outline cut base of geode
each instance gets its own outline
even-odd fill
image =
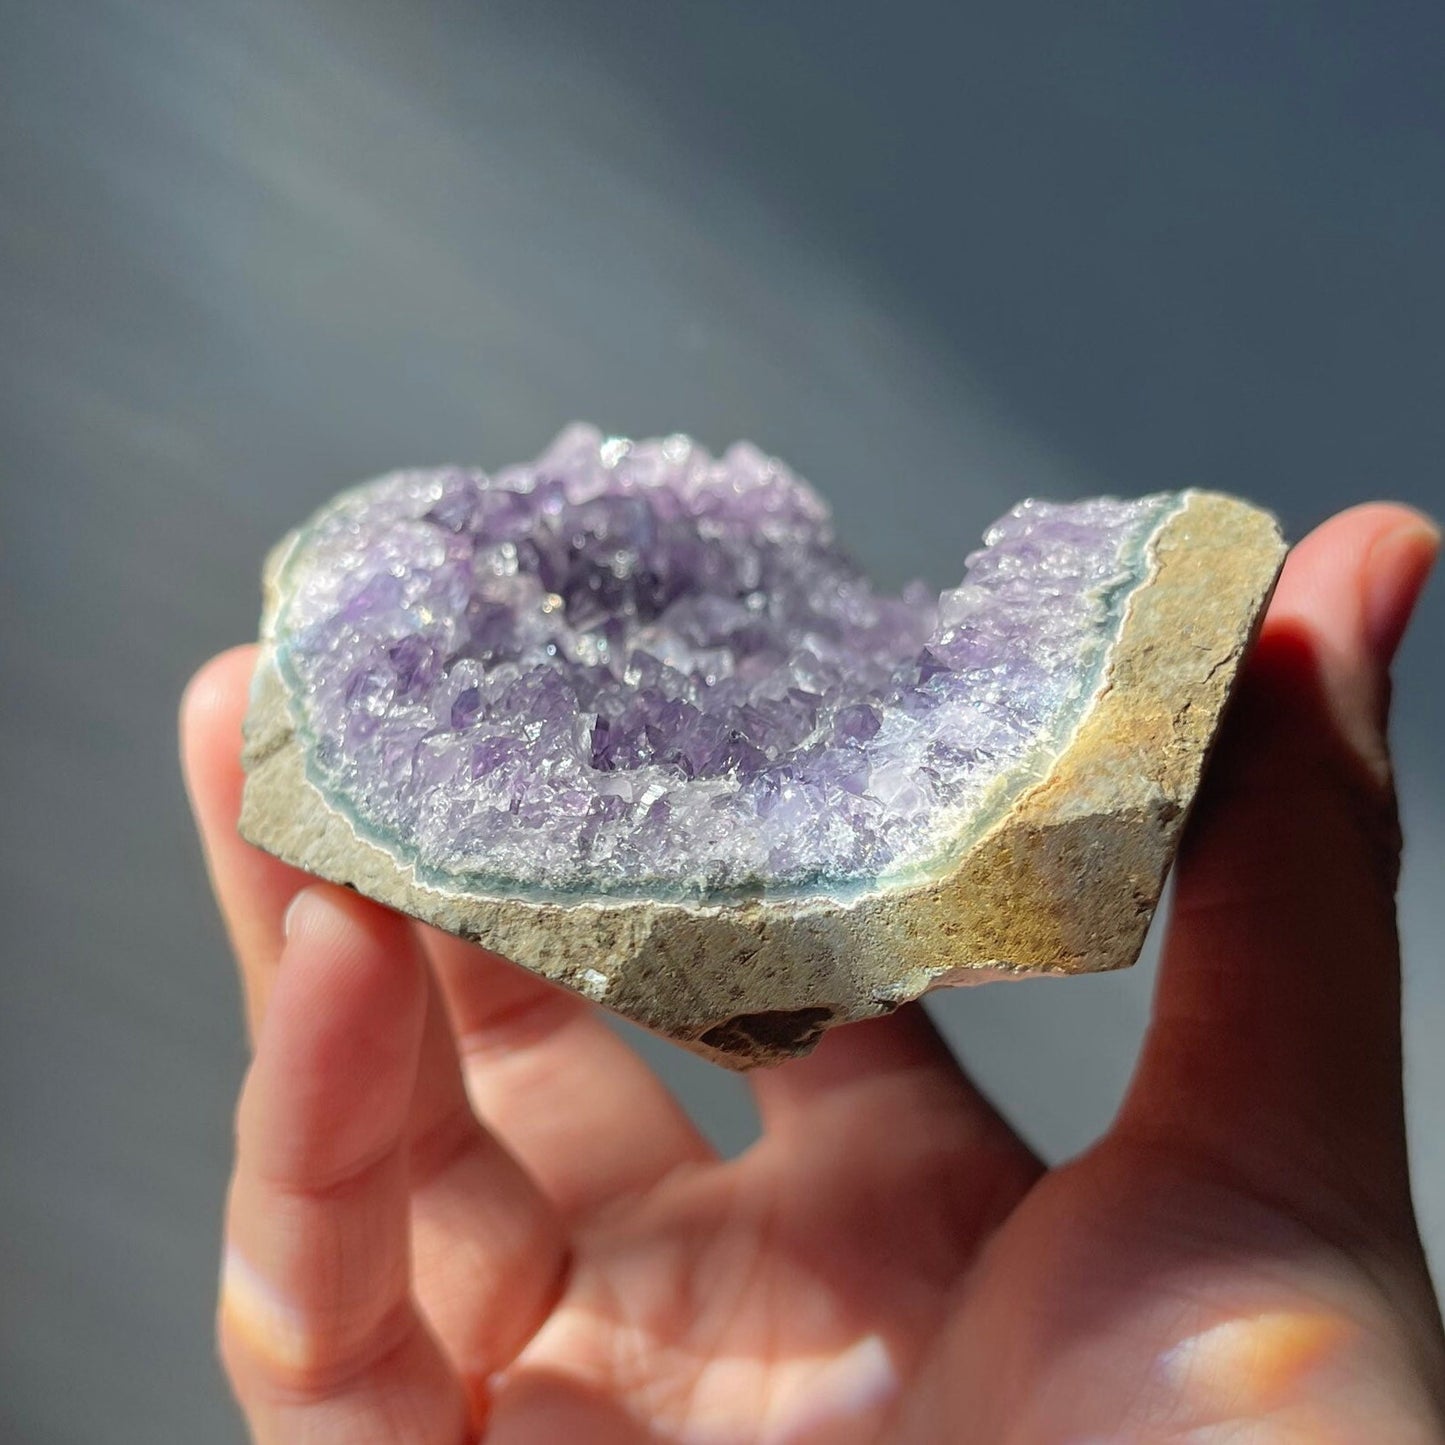
[[[1285,550],[1270,516],[1234,498],[1204,492],[1011,514],[942,605],[875,598],[832,547],[824,507],[803,485],[751,450],[716,463],[678,438],[637,448],[572,431],[531,472],[406,474],[345,495],[273,552],[245,752],[244,836],[289,862],[471,940],[717,1061],[742,1068],[804,1053],[830,1025],[883,1014],[934,987],[1031,974],[1067,974],[1124,967],[1136,959],[1232,683],[1273,586]]]

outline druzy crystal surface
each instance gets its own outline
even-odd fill
[[[285,562],[275,648],[310,777],[331,803],[417,873],[520,896],[700,898],[862,890],[933,868],[1017,779],[1044,771],[1091,698],[1130,592],[1146,575],[1145,541],[1176,498],[1020,504],[990,529],[959,587],[936,596],[917,583],[895,596],[880,594],[835,543],[824,502],[779,462],[742,443],[717,460],[684,437],[630,443],[578,425],[565,431],[535,463],[489,474],[467,469],[398,472],[344,495],[301,532]]]

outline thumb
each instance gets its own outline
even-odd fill
[[[1293,551],[1269,614],[1262,643],[1278,652],[1285,637],[1293,634],[1296,653],[1313,652],[1319,694],[1333,732],[1358,764],[1382,786],[1389,778],[1386,732],[1389,696],[1389,668],[1437,555],[1441,533],[1432,521],[1417,511],[1395,504],[1372,503],[1352,508],[1319,527]]]
[[[1181,849],[1172,914],[1149,1033],[1119,1124],[1277,1183],[1288,1175],[1313,1187],[1326,1175],[1342,1189],[1382,1189],[1408,1210],[1401,1082],[1399,968],[1393,904],[1400,844],[1385,736],[1390,664],[1438,550],[1440,534],[1426,518],[1402,506],[1369,503],[1323,523],[1290,554]]]

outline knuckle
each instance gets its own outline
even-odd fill
[[[223,1369],[237,1398],[257,1397],[306,1403],[336,1395],[403,1345],[414,1326],[414,1315],[405,1300],[378,1319],[355,1315],[330,1317],[311,1311],[296,1310],[268,1296],[228,1267],[217,1318],[217,1347]]]
[[[1392,895],[1399,876],[1403,840],[1395,788],[1388,758],[1382,750],[1377,758],[1365,760],[1352,757],[1331,767],[1329,771],[1333,794],[1338,802],[1347,836],[1353,839],[1368,873]]]
[[[1325,847],[1392,893],[1399,871],[1402,839],[1393,774],[1383,744],[1369,757],[1335,739],[1304,734],[1287,748],[1264,748],[1211,775],[1206,813],[1215,830],[1224,828],[1263,852],[1285,853],[1307,840],[1312,857]]]

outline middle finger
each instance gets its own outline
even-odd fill
[[[469,1093],[478,1114],[538,1181],[566,1222],[581,1219],[614,1201],[647,1190],[676,1168],[715,1162],[716,1154],[660,1079],[587,1002],[474,945],[430,928],[421,931],[444,993],[464,1065]]]

